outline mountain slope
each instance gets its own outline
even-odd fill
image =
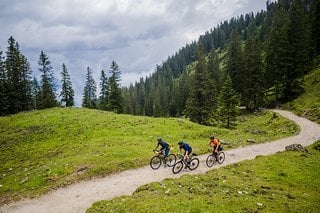
[[[309,119],[318,123],[320,123],[320,67],[316,68],[318,69],[315,69],[305,76],[303,86],[305,92],[295,100],[293,101],[289,104],[294,112],[301,116],[303,116]]]

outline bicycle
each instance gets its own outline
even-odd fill
[[[225,153],[222,151],[220,151],[224,148],[221,147],[219,150],[217,155],[213,153],[209,154],[206,160],[206,164],[208,167],[212,167],[217,161],[220,165],[221,164],[224,162],[225,158]]]
[[[163,162],[165,166],[169,166],[170,167],[174,166],[174,165],[176,161],[176,155],[174,154],[169,154],[166,158],[164,155],[163,151],[157,150],[153,150],[153,151],[155,154],[156,155],[152,157],[150,161],[150,167],[154,170],[159,169],[161,165]]]
[[[197,155],[193,153],[192,152],[191,159],[186,162],[184,159],[184,155],[178,153],[178,158],[181,159],[177,161],[174,165],[172,169],[172,172],[175,174],[179,173],[183,168],[183,167],[188,168],[191,170],[192,170],[196,169],[199,165],[200,161],[198,158],[195,157],[193,157]]]

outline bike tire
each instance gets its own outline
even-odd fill
[[[198,158],[195,158],[191,159],[191,160],[188,166],[190,170],[194,170],[198,167],[200,162]]]
[[[216,159],[214,155],[212,154],[211,154],[207,157],[206,161],[206,165],[209,167],[211,167],[216,163]]]
[[[183,168],[184,165],[182,161],[179,161],[175,163],[172,169],[172,172],[175,174],[179,173]]]
[[[176,155],[172,154],[170,154],[166,159],[166,165],[170,167],[173,167],[175,165],[176,161]]]
[[[159,167],[160,169],[161,163],[161,158],[159,156],[155,156],[151,158],[150,163],[150,167],[154,170],[158,169]]]
[[[217,158],[219,164],[222,164],[224,162],[225,158],[225,153],[224,152],[220,152],[218,156],[218,160]]]

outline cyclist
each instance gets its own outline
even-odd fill
[[[212,134],[210,137],[210,140],[208,144],[209,148],[211,146],[215,147],[213,149],[213,153],[217,160],[218,155],[218,151],[220,150],[220,144],[217,138],[215,138]]]
[[[156,149],[160,146],[161,146],[160,153],[163,153],[164,151],[164,157],[167,157],[169,154],[170,149],[170,145],[166,142],[160,137],[157,138],[157,143],[158,141],[156,148],[154,149]]]
[[[184,160],[187,162],[189,162],[190,157],[189,157],[192,152],[192,147],[188,144],[182,141],[178,142],[179,147],[179,151],[180,153],[182,148],[183,149],[185,150],[184,156]]]

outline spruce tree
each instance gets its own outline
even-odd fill
[[[265,90],[264,81],[265,83],[265,72],[262,55],[262,47],[258,37],[257,33],[253,33],[253,34],[249,36],[248,40],[246,41],[245,52],[245,62],[244,76],[245,76],[242,94],[243,103],[249,111],[253,111],[263,106]]]
[[[54,78],[53,73],[53,69],[49,60],[49,57],[42,51],[41,51],[38,63],[40,67],[39,70],[41,73],[41,80],[40,101],[40,108],[44,109],[53,107],[57,106],[57,104],[55,92]]]
[[[41,88],[36,77],[34,77],[32,83],[31,91],[32,99],[32,109],[39,109],[40,107],[41,102],[40,99],[40,94]]]
[[[0,49],[0,117],[1,115],[5,115],[8,113],[9,103],[8,91],[7,90],[8,87],[7,82],[8,84],[7,76],[5,68],[4,58],[2,55],[3,52]]]
[[[247,77],[243,75],[245,67],[244,59],[244,55],[240,38],[239,34],[237,32],[233,32],[231,36],[231,39],[228,45],[227,52],[226,72],[228,73],[231,78],[235,91],[241,95],[244,84],[243,80]]]
[[[25,110],[31,110],[32,108],[32,96],[31,92],[32,82],[32,76],[31,78],[32,71],[29,63],[24,55],[20,54],[20,60],[22,72],[21,87],[21,95],[22,109]]]
[[[74,106],[74,91],[72,87],[72,83],[67,69],[65,64],[63,63],[62,67],[61,76],[61,84],[62,86],[60,95],[62,104],[66,107],[69,107]]]
[[[103,110],[108,110],[109,98],[109,89],[110,91],[109,85],[108,78],[105,73],[103,69],[101,72],[100,81],[100,89],[99,104],[99,108]]]
[[[313,0],[311,6],[310,17],[312,33],[312,38],[314,45],[314,55],[316,56],[320,55],[320,0]]]
[[[289,52],[290,60],[287,77],[287,81],[285,82],[284,95],[287,100],[291,100],[297,97],[303,91],[301,85],[300,79],[309,71],[310,67],[311,46],[310,45],[311,37],[309,25],[301,0],[293,0],[291,5],[289,9],[289,25],[288,30]]]
[[[143,78],[140,78],[140,80],[137,89],[136,93],[137,101],[135,106],[135,110],[137,115],[145,115],[145,97],[146,99],[145,83]]]
[[[281,7],[277,6],[275,13],[272,19],[272,24],[267,37],[266,52],[266,72],[268,87],[270,89],[269,94],[273,93],[276,107],[278,107],[282,98],[283,100],[284,94],[285,82],[289,81],[288,80],[288,75],[291,59],[290,60],[289,50],[290,46],[288,36],[288,32],[289,20],[287,12]]]
[[[211,96],[213,93],[212,87],[213,83],[212,79],[209,79],[207,62],[205,56],[203,46],[199,41],[197,48],[196,55],[198,60],[195,68],[195,72],[191,83],[190,92],[186,105],[186,114],[190,119],[191,121],[196,122],[200,124],[210,124],[210,121],[213,115],[214,108],[214,96]]]
[[[92,72],[91,68],[87,67],[87,70],[86,81],[83,94],[82,107],[95,109],[96,107],[97,102],[96,91],[96,83],[94,79],[93,80]]]
[[[5,66],[7,76],[7,86],[8,108],[8,112],[9,114],[13,114],[18,112],[22,110],[21,104],[19,100],[19,95],[20,95],[17,90],[20,86],[19,82],[21,78],[21,74],[19,66],[19,54],[20,54],[18,45],[12,36],[8,40],[8,49],[7,47]]]
[[[7,54],[5,65],[7,81],[7,86],[8,108],[8,113],[13,114],[21,111],[30,109],[31,99],[31,71],[30,66],[25,57],[21,53],[18,44],[13,37],[10,37],[8,41],[9,46],[8,46],[6,54]]]
[[[232,85],[232,81],[228,73],[227,72],[224,78],[221,90],[219,96],[219,108],[218,110],[220,118],[223,122],[226,122],[226,125],[229,129],[233,124],[233,122],[238,114],[238,106],[239,100],[237,95],[235,91],[233,90]]]
[[[213,80],[213,84],[211,84],[215,87],[211,89],[215,90],[217,92],[218,92],[221,86],[221,73],[219,61],[218,56],[214,49],[212,49],[208,56],[208,67],[209,79]]]
[[[109,94],[109,109],[117,113],[123,113],[124,109],[124,102],[120,86],[121,76],[121,72],[119,68],[117,63],[114,61],[111,62],[109,73],[110,71],[111,76],[109,78],[110,93]]]

